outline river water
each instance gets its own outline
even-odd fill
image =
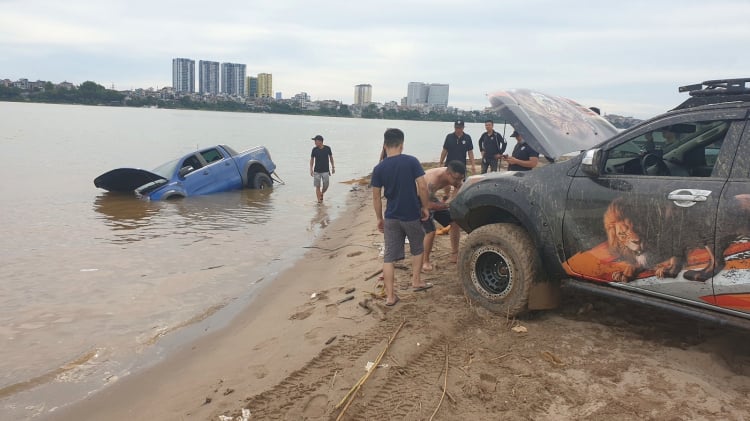
[[[54,410],[169,354],[170,347],[201,333],[200,323],[222,324],[251,302],[253,292],[300,259],[317,234],[342,211],[351,185],[340,182],[368,175],[379,157],[384,129],[400,127],[406,134],[405,152],[425,161],[437,161],[445,135],[452,130],[452,123],[419,122],[177,110],[11,103],[0,102],[0,145],[6,160],[0,167],[0,291],[0,419],[24,419]],[[94,177],[116,167],[154,168],[187,152],[215,144],[227,144],[240,151],[262,144],[270,150],[284,184],[265,191],[244,190],[166,202],[146,202],[127,196],[110,194],[93,186]],[[315,134],[322,134],[333,151],[337,171],[323,206],[318,206],[309,171],[309,158]],[[476,141],[483,130],[482,124],[467,124],[466,130]]]

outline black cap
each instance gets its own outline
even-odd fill
[[[454,124],[454,127],[464,127],[464,121],[460,119],[458,120],[456,120]]]
[[[323,136],[319,135],[317,135],[314,137],[310,139],[314,140],[318,140],[322,141],[324,140]]]
[[[515,131],[509,136],[512,137],[518,137],[519,133],[516,131]]]

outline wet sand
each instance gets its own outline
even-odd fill
[[[424,276],[435,287],[419,293],[409,290],[409,259],[396,266],[397,286],[401,300],[395,307],[384,307],[377,273],[383,265],[378,253],[383,237],[376,229],[369,188],[364,184],[349,197],[347,212],[327,226],[303,259],[262,290],[253,303],[226,328],[213,332],[181,349],[163,363],[122,380],[77,405],[53,413],[53,419],[72,420],[221,420],[264,419],[397,419],[476,420],[521,419],[553,420],[568,419],[674,419],[745,420],[750,412],[750,345],[746,333],[707,325],[672,314],[565,291],[561,308],[512,320],[489,313],[466,300],[449,259],[448,235],[437,236],[433,253],[436,270]],[[377,367],[345,406],[347,393],[364,377],[367,363],[379,361]]]

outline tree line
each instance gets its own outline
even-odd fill
[[[343,103],[335,107],[322,105],[317,109],[306,109],[295,105],[287,101],[267,101],[252,103],[245,103],[232,100],[196,101],[187,95],[176,99],[163,99],[152,96],[136,97],[129,96],[118,91],[108,89],[92,81],[86,81],[76,88],[70,89],[58,86],[50,82],[46,82],[42,89],[28,90],[0,85],[0,101],[96,105],[139,107],[153,107],[175,109],[246,112],[343,117],[353,117],[352,109]],[[361,109],[361,118],[426,121],[453,121],[459,118],[469,122],[482,122],[488,119],[499,120],[497,116],[480,111],[465,112],[461,111],[431,111],[425,114],[415,109],[401,109],[381,108],[375,104],[370,104]]]

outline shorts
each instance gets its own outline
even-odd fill
[[[450,215],[450,211],[446,209],[435,211],[430,213],[430,218],[426,221],[422,222],[423,230],[424,228],[425,233],[429,233],[435,231],[436,229],[434,222],[436,220],[444,227],[446,227],[452,223],[452,219]]]
[[[422,227],[422,223],[419,219],[411,221],[402,221],[395,219],[385,219],[384,224],[384,236],[385,240],[384,249],[384,263],[390,263],[405,259],[405,239],[409,238],[410,252],[413,257],[424,253],[424,247],[423,243],[425,233]]]
[[[327,189],[329,185],[329,178],[330,174],[329,172],[325,172],[321,173],[315,172],[313,176],[314,180],[314,187],[321,187],[321,180],[324,189]]]

